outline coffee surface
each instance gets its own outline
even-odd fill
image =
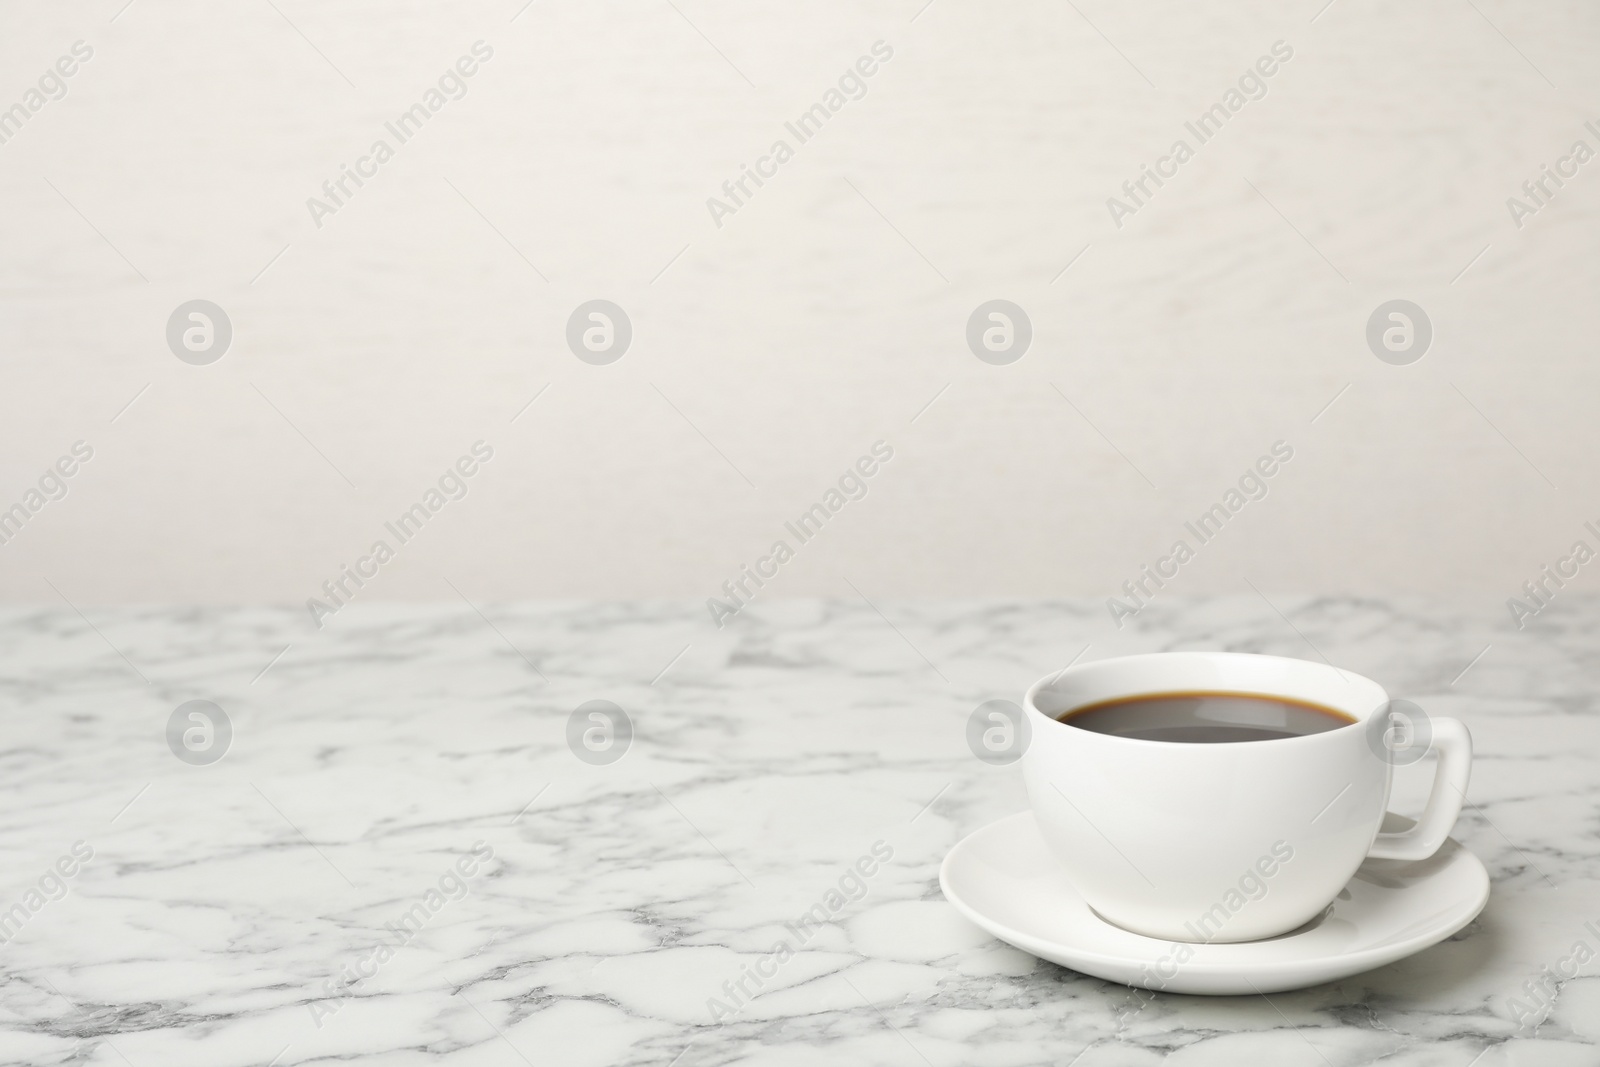
[[[1282,739],[1324,732],[1354,723],[1353,716],[1317,704],[1258,694],[1196,691],[1152,694],[1120,698],[1072,709],[1058,718],[1067,725],[1095,732],[1143,740],[1194,743],[1224,743]]]

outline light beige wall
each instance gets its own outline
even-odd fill
[[[95,54],[0,152],[0,508],[21,500],[48,464],[83,439],[95,455],[0,551],[0,597],[53,601],[47,579],[76,601],[302,601],[359,555],[477,439],[495,456],[361,594],[364,599],[454,597],[448,585],[498,597],[713,595],[879,439],[895,454],[761,594],[963,595],[1111,595],[1281,439],[1295,456],[1176,578],[1170,590],[1477,591],[1502,599],[1600,521],[1594,407],[1599,160],[1590,163],[1519,229],[1505,201],[1579,139],[1600,150],[1596,12],[1529,3],[1260,4],[1201,14],[1193,5],[894,3],[533,3],[223,5],[111,1],[8,9],[0,42],[0,108],[12,104],[80,38]],[[494,57],[334,215],[314,225],[306,201],[480,39]],[[1294,57],[1120,229],[1105,203],[1281,39]],[[715,224],[706,202],[881,39],[894,57],[737,212]],[[567,315],[594,297],[625,307],[635,335],[621,362],[591,367],[566,350]],[[166,348],[167,315],[196,296],[224,307],[236,334],[220,362],[190,367]],[[1436,338],[1419,363],[1391,367],[1366,347],[1368,314],[1398,296],[1427,310]],[[967,316],[993,297],[1023,306],[1035,336],[1020,362],[992,367],[966,348]]]

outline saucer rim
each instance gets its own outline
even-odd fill
[[[1478,875],[1479,886],[1472,906],[1460,916],[1407,940],[1345,953],[1336,953],[1293,961],[1189,961],[1183,969],[1191,977],[1236,978],[1253,974],[1278,974],[1335,960],[1352,965],[1351,975],[1403,959],[1438,944],[1466,927],[1482,913],[1491,894],[1492,883],[1481,858],[1452,837],[1447,839],[1462,852]],[[1111,955],[1026,933],[984,915],[949,887],[949,872],[954,859],[977,838],[1005,823],[1033,819],[1033,811],[1025,809],[989,822],[964,836],[948,851],[939,868],[940,893],[966,918],[995,937],[1033,955],[1041,956],[1027,945],[1063,947],[1082,960],[1114,967],[1136,966],[1150,962],[1138,956]],[[1260,942],[1176,942],[1155,938],[1106,923],[1112,927],[1155,947],[1186,944],[1201,948],[1214,944],[1235,948],[1246,947]],[[1079,902],[1098,922],[1105,923],[1080,897]],[[1275,944],[1285,939],[1283,934],[1270,939]],[[1357,966],[1371,960],[1371,967]]]

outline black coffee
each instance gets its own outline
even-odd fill
[[[1084,730],[1130,738],[1168,742],[1215,743],[1273,740],[1319,733],[1355,723],[1356,719],[1342,712],[1309,702],[1253,694],[1225,692],[1175,692],[1119,698],[1077,708],[1058,716],[1061,722]]]

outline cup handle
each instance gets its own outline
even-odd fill
[[[1464,724],[1453,718],[1435,718],[1430,721],[1432,735],[1430,747],[1439,754],[1435,777],[1426,806],[1414,826],[1403,832],[1378,833],[1368,855],[1373,858],[1419,861],[1432,856],[1443,844],[1455,823],[1464,800],[1471,770],[1472,744],[1470,734]]]

